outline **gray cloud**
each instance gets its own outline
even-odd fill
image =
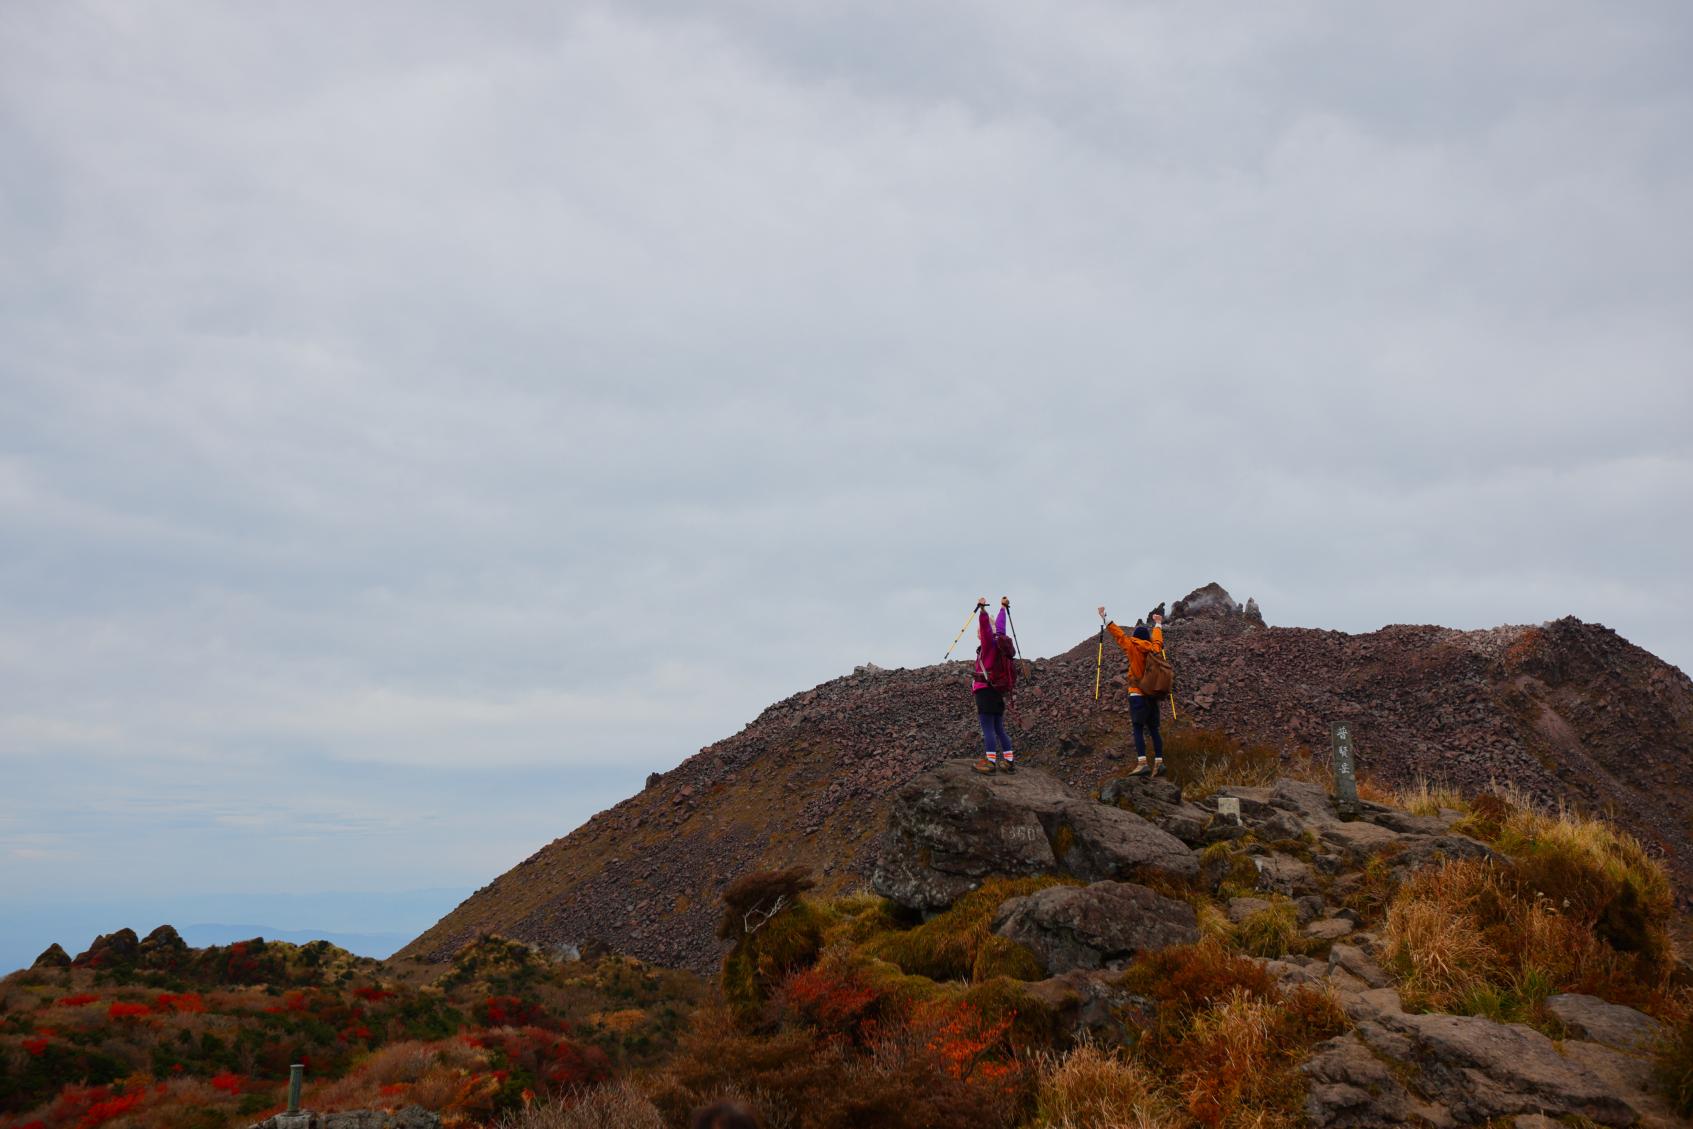
[[[23,786],[0,796],[0,892],[172,875],[185,887],[346,888],[348,857],[404,886],[477,882],[784,695],[870,659],[888,665],[934,662],[977,592],[1013,593],[1026,646],[1051,653],[1083,636],[1094,603],[1146,605],[1213,578],[1261,600],[1272,622],[1365,630],[1398,620],[1480,626],[1574,614],[1605,622],[1685,668],[1693,654],[1685,515],[1693,510],[1689,16],[1676,4],[1240,6],[871,4],[825,13],[774,3],[504,6],[296,5],[265,11],[160,3],[11,4],[0,21],[0,765]],[[277,775],[311,774],[274,801]]]

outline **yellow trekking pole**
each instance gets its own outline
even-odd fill
[[[1100,629],[1096,660],[1096,677],[1094,693],[1094,701],[1099,700],[1102,667],[1103,645],[1105,638],[1105,627],[1103,623]]]
[[[1171,705],[1172,717],[1173,722],[1179,720],[1179,712],[1177,709],[1173,688],[1173,675],[1172,678],[1172,685],[1169,697]],[[1168,663],[1167,655],[1167,651],[1161,649],[1161,653]]]
[[[949,646],[946,653],[943,657],[943,662],[948,661],[951,653],[954,648],[963,635],[968,629],[972,621],[976,619],[978,611],[981,609],[982,605],[978,604],[969,615],[955,638]]]

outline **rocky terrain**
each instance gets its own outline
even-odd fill
[[[1684,890],[1693,874],[1693,767],[1693,682],[1683,673],[1600,626],[1566,618],[1540,625],[1463,631],[1431,626],[1393,626],[1367,634],[1265,626],[1260,612],[1212,584],[1173,604],[1167,634],[1182,725],[1199,725],[1294,755],[1303,748],[1325,754],[1331,722],[1352,724],[1362,771],[1388,784],[1420,777],[1468,790],[1509,782],[1531,798],[1605,811],[1664,858]],[[915,669],[863,669],[775,703],[746,728],[649,780],[647,788],[542,849],[477,893],[398,954],[399,963],[435,964],[483,933],[495,932],[554,946],[605,945],[656,963],[708,972],[722,955],[713,931],[721,888],[747,872],[807,863],[828,891],[866,885],[891,805],[902,786],[977,745],[966,661]],[[1107,643],[1106,692],[1094,701],[1095,635],[1065,653],[1026,664],[1011,725],[1024,764],[1043,768],[1061,785],[1088,791],[1123,773],[1128,731],[1122,657]]]
[[[1448,860],[1484,859],[1507,868],[1512,864],[1485,843],[1456,831],[1457,810],[1422,816],[1366,802],[1357,821],[1341,821],[1325,788],[1289,778],[1262,788],[1228,787],[1197,803],[1185,803],[1178,788],[1160,779],[1126,779],[1109,789],[1101,803],[1036,770],[984,779],[959,760],[918,778],[898,792],[873,873],[875,891],[915,912],[942,910],[990,875],[1053,875],[1086,883],[1054,886],[1003,902],[994,913],[992,931],[1033,951],[1048,978],[1027,984],[1026,992],[1056,1013],[1072,1037],[1085,1033],[1099,1043],[1134,1043],[1130,1028],[1154,1023],[1151,1001],[1136,996],[1121,972],[1139,955],[1201,939],[1193,905],[1138,883],[1176,876],[1189,891],[1204,859],[1218,872],[1199,876],[1200,889],[1225,887],[1225,857],[1250,862],[1254,895],[1228,897],[1227,914],[1236,925],[1274,915],[1273,904],[1291,905],[1306,951],[1260,961],[1283,987],[1310,985],[1333,992],[1352,1029],[1317,1045],[1300,1069],[1308,1081],[1304,1115],[1315,1127],[1498,1124],[1507,1117],[1520,1127],[1574,1123],[1627,1126],[1683,1125],[1651,1082],[1652,1052],[1664,1030],[1661,1022],[1633,1008],[1578,993],[1553,994],[1544,1002],[1560,1040],[1526,1024],[1408,1009],[1388,971],[1383,936],[1351,908],[1373,862],[1387,865],[1389,887],[1416,870]],[[1238,841],[1249,846],[1238,856],[1204,848]],[[1222,797],[1237,801],[1239,818],[1221,812]]]

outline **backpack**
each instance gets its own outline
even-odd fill
[[[1014,692],[1017,675],[1015,656],[1016,652],[1014,643],[1007,635],[997,635],[994,644],[997,654],[998,662],[983,662],[979,664],[983,674],[983,679],[989,686],[1003,694]]]
[[[1173,687],[1173,668],[1165,654],[1161,652],[1146,652],[1143,672],[1137,685],[1143,696],[1152,700],[1162,699],[1169,696]]]

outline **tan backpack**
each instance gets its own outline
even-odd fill
[[[1164,652],[1146,652],[1143,672],[1137,684],[1142,695],[1150,699],[1161,699],[1169,696],[1173,687],[1173,668]]]

